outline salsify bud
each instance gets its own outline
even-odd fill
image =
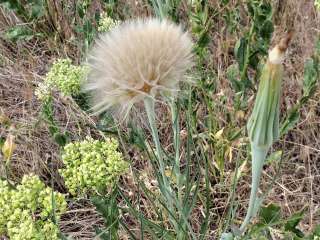
[[[292,37],[292,33],[290,32],[269,53],[268,59],[262,70],[259,87],[251,117],[249,119],[247,126],[251,146],[252,162],[252,183],[248,211],[245,219],[239,230],[243,231],[254,214],[256,198],[258,188],[263,165],[268,151],[274,141],[278,139],[279,135],[279,110],[281,86],[283,71],[282,61],[283,62],[286,50]]]

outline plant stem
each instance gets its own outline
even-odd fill
[[[177,181],[178,195],[178,199],[181,205],[182,194],[181,191],[182,190],[181,181],[180,160],[180,150],[179,152],[180,146],[180,139],[179,132],[180,134],[179,127],[179,119],[178,110],[176,105],[174,101],[172,101],[170,106],[171,106],[172,117],[173,131],[174,140],[175,158],[175,162],[174,171]]]
[[[179,205],[183,206],[182,205],[182,181],[181,183],[182,178],[180,168],[180,150],[179,152],[180,146],[180,137],[179,132],[180,134],[179,127],[179,118],[178,109],[176,104],[173,99],[170,104],[172,116],[173,134],[174,141],[175,159],[174,172],[176,179],[177,188],[178,194],[178,199]],[[177,240],[181,240],[185,239],[185,236],[184,231],[179,231],[177,234]],[[180,217],[182,217],[183,212],[178,211],[180,212]],[[183,227],[185,228],[185,223]]]
[[[252,160],[252,183],[250,196],[248,210],[245,218],[240,228],[240,231],[243,232],[253,216],[255,212],[255,209],[257,209],[256,201],[259,184],[263,166],[267,153],[267,148],[257,147],[253,145],[251,146]]]
[[[147,97],[144,99],[144,103],[148,118],[149,123],[151,130],[152,137],[155,144],[157,155],[160,167],[160,172],[163,178],[163,182],[166,183],[167,181],[167,179],[165,175],[165,167],[163,154],[161,146],[157,129],[155,122],[156,121],[155,117],[155,113],[154,110],[155,104],[153,99],[149,97]]]
[[[232,213],[235,199],[236,187],[236,186],[238,182],[238,173],[240,165],[239,154],[238,154],[236,162],[236,166],[235,168],[233,180],[231,192],[230,201],[230,207],[228,211],[227,218],[226,222],[225,220],[225,225],[223,231],[224,232],[226,232],[228,228],[232,217]]]
[[[144,104],[147,114],[153,140],[155,144],[157,155],[157,159],[159,163],[160,169],[161,179],[164,186],[164,190],[163,192],[164,196],[168,202],[168,205],[171,212],[174,213],[175,211],[171,194],[172,194],[172,190],[165,173],[165,167],[164,158],[159,138],[158,131],[156,125],[155,113],[154,108],[155,108],[155,104],[154,100],[150,97],[146,97],[144,100]],[[177,230],[177,223],[171,216],[170,219],[172,223],[176,228]]]
[[[247,83],[245,84],[249,83],[251,84],[251,83],[247,78],[247,71],[249,66],[250,54],[250,42],[251,44],[254,28],[254,22],[251,26],[250,31],[248,37],[248,42],[246,47],[246,51],[244,63],[242,72],[241,73],[241,81]]]

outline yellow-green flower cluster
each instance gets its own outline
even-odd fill
[[[74,142],[67,144],[64,148],[64,152],[62,156],[63,163],[65,164],[65,168],[59,170],[60,174],[63,176],[66,185],[72,195],[80,195],[90,193],[103,193],[108,188],[118,181],[119,177],[128,170],[128,163],[124,160],[121,152],[117,151],[118,143],[115,139],[109,139],[104,141],[95,140],[88,136],[84,141],[78,142]]]
[[[57,59],[54,63],[50,70],[47,74],[43,82],[39,84],[37,89],[35,90],[35,94],[40,101],[46,101],[50,96],[52,88],[55,88],[61,92],[65,96],[78,95],[80,92],[81,84],[85,77],[88,71],[86,67],[82,66],[77,66],[73,65],[70,59]]]
[[[314,4],[316,8],[320,11],[320,0],[315,0]]]
[[[9,185],[7,181],[0,180],[0,235],[7,235],[12,240],[58,240],[59,229],[50,219],[51,215],[55,214],[56,219],[59,219],[61,215],[66,211],[66,202],[63,194],[55,192],[50,188],[45,186],[38,176],[32,175],[25,175],[20,185],[14,186]],[[53,203],[55,208],[53,213]]]
[[[49,84],[48,84],[45,82],[41,82],[35,90],[35,94],[38,100],[40,100],[42,102],[47,102],[50,98],[51,94],[51,90]]]
[[[120,21],[115,20],[108,16],[109,15],[105,12],[104,12],[101,17],[99,21],[98,31],[101,32],[106,32],[110,31],[110,30],[118,25],[119,25]]]

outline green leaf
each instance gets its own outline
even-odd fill
[[[313,231],[313,236],[316,237],[320,237],[320,225],[317,225],[315,228],[314,233]]]
[[[318,70],[319,72],[318,67],[319,67],[316,61],[313,60],[315,59],[308,59],[305,64],[304,71],[303,91],[303,96],[301,100],[300,101],[302,104],[307,102],[307,101],[314,93],[316,89],[316,84],[318,80],[319,75]]]
[[[300,212],[293,214],[287,221],[285,225],[285,230],[290,231],[291,231],[296,228],[299,223],[303,218],[304,211],[300,211]]]
[[[117,203],[117,199],[118,193],[116,188],[110,195],[106,197],[102,197],[98,196],[93,198],[92,202],[95,206],[98,212],[103,216],[106,228],[106,229],[103,230],[97,229],[96,230],[99,235],[99,237],[104,237],[101,239],[118,239],[118,235],[117,233],[119,226],[119,216],[120,214]]]
[[[129,139],[128,139],[130,144],[136,145],[138,147],[142,150],[145,150],[146,148],[145,141],[143,140],[147,139],[145,137],[142,129],[136,127],[133,123],[129,123]]]
[[[37,19],[43,16],[44,16],[45,12],[45,8],[44,3],[42,0],[39,0],[35,1],[31,1],[31,9],[30,18],[33,19]]]
[[[271,20],[266,20],[261,26],[260,30],[259,28],[259,33],[260,35],[265,41],[269,42],[269,41],[271,38],[274,30],[273,23]]]
[[[6,140],[6,138],[4,137],[0,137],[0,150],[4,144]]]
[[[24,16],[26,15],[25,10],[22,4],[20,4],[18,0],[0,0],[0,4],[4,4],[5,6],[11,10],[15,11],[19,14],[22,14]]]
[[[96,237],[98,237],[98,239],[105,240],[109,240],[113,239],[111,238],[110,237],[106,232],[101,229],[97,227],[94,228],[96,233]]]
[[[300,106],[294,106],[289,112],[287,117],[283,123],[282,122],[281,127],[280,134],[281,136],[285,134],[294,127],[299,120],[300,116],[299,109],[298,107]]]
[[[67,136],[64,134],[59,133],[55,133],[53,136],[54,139],[56,143],[60,146],[65,146],[67,142]]]
[[[239,81],[240,74],[238,66],[235,64],[228,67],[226,73],[227,78],[231,83],[233,88],[236,93],[241,91],[242,89],[242,83],[243,82]]]
[[[11,28],[5,33],[5,37],[9,40],[14,41],[14,42],[20,40],[24,40],[28,41],[32,39],[34,36],[34,35],[31,29],[25,25],[18,25]]]
[[[239,65],[239,71],[242,72],[244,68],[246,56],[246,51],[248,43],[247,39],[245,38],[240,38],[237,42],[235,46],[235,47],[234,51],[236,59]]]
[[[268,225],[269,224],[275,223],[275,222],[279,221],[280,217],[280,207],[274,204],[269,204],[268,206],[264,207],[261,208],[260,213],[260,221],[264,224]]]
[[[304,237],[304,235],[297,227],[299,223],[303,218],[304,210],[301,211],[296,213],[291,216],[287,221],[285,225],[285,230],[293,233],[297,236],[300,237]]]
[[[83,19],[85,15],[85,10],[82,5],[83,4],[77,4],[76,9],[77,7],[77,12],[80,18]]]

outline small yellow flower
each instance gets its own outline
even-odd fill
[[[115,20],[108,16],[107,12],[103,13],[100,20],[99,21],[98,31],[101,32],[107,32],[111,30],[113,28],[120,24],[120,21]]]

